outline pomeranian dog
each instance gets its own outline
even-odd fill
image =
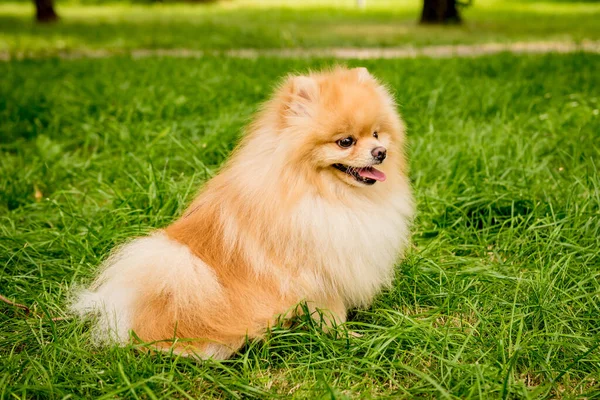
[[[128,343],[131,331],[154,348],[207,358],[224,359],[230,357],[249,339],[262,337],[269,327],[297,313],[299,303],[306,302],[306,309],[326,315],[326,324],[335,325],[345,322],[348,308],[369,306],[376,294],[391,283],[396,262],[408,244],[413,205],[404,150],[405,131],[392,96],[365,68],[349,69],[338,67],[331,70],[287,78],[260,111],[231,157],[219,173],[207,183],[182,217],[167,227],[118,247],[104,263],[98,276],[89,289],[79,292],[71,308],[81,316],[93,316],[92,337],[103,343]]]

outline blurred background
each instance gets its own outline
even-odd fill
[[[5,55],[42,54],[102,49],[111,53],[133,49],[189,49],[214,51],[237,48],[262,49],[303,48],[424,46],[428,45],[549,41],[569,41],[596,40],[600,34],[600,3],[592,0],[462,0],[328,0],[324,1],[248,0],[166,1],[144,0],[130,1],[74,0],[14,0],[0,2],[0,51]]]

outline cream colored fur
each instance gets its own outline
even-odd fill
[[[404,152],[404,127],[396,111],[392,96],[364,69],[340,69],[290,78],[278,90],[249,128],[245,138],[221,172],[207,184],[183,216],[165,229],[117,248],[104,264],[98,277],[89,289],[79,293],[72,309],[82,317],[93,316],[93,335],[99,343],[127,343],[131,330],[160,350],[172,348],[178,353],[226,359],[237,350],[247,338],[259,338],[282,315],[287,318],[298,302],[307,301],[311,308],[329,310],[333,323],[344,322],[348,308],[368,306],[379,292],[391,283],[395,264],[409,243],[409,228],[414,208],[406,171]],[[368,186],[332,166],[337,163],[357,168],[376,166],[387,179]],[[374,163],[371,151],[376,145],[387,148],[387,159],[381,164]],[[357,140],[351,148],[341,148],[337,141],[350,135]]]

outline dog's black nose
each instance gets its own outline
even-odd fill
[[[386,158],[387,152],[385,147],[379,146],[378,146],[371,151],[372,156],[377,160],[381,162]]]

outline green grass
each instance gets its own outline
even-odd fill
[[[369,0],[366,10],[356,9],[354,0],[292,2],[280,0],[261,2],[254,0],[223,0],[208,4],[157,4],[152,6],[119,2],[108,6],[59,3],[57,9],[63,20],[53,26],[38,26],[33,23],[33,7],[31,1],[0,4],[0,51],[16,54],[52,54],[58,51],[71,51],[91,49],[105,49],[111,51],[124,51],[136,48],[183,48],[213,50],[244,48],[327,47],[336,46],[390,46],[523,41],[540,40],[600,40],[600,3],[589,2],[557,1],[476,0],[473,6],[464,10],[465,22],[464,26],[434,27],[417,25],[421,0]]]
[[[265,398],[273,396],[303,398],[541,398],[596,398],[600,392],[600,158],[600,56],[579,54],[564,56],[497,56],[474,59],[372,61],[361,63],[394,88],[409,129],[411,170],[419,212],[414,229],[414,246],[398,268],[394,287],[380,296],[371,309],[354,312],[348,327],[363,334],[360,338],[324,334],[308,319],[292,330],[276,328],[265,342],[250,343],[242,354],[227,362],[204,362],[139,352],[135,347],[93,349],[87,325],[75,320],[52,322],[49,317],[64,317],[67,293],[74,285],[89,281],[97,265],[114,245],[174,220],[199,186],[211,176],[233,148],[242,127],[282,74],[330,65],[329,61],[205,58],[200,60],[150,59],[59,60],[17,61],[0,65],[0,293],[33,307],[37,316],[28,316],[5,304],[0,304],[0,399],[81,397],[90,398]]]

